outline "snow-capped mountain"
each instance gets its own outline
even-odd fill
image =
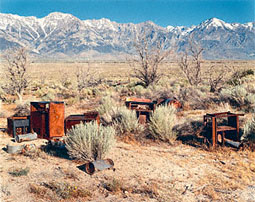
[[[9,14],[0,14],[0,50],[3,51],[9,48],[17,46],[25,46],[35,55],[39,57],[52,58],[69,58],[102,57],[108,55],[113,56],[117,58],[125,54],[132,53],[134,41],[136,37],[142,35],[145,31],[150,34],[152,42],[156,42],[159,38],[163,38],[168,46],[177,45],[177,51],[184,50],[191,35],[204,49],[204,57],[210,59],[255,59],[255,22],[250,22],[245,24],[233,23],[227,23],[221,20],[214,18],[207,20],[196,26],[186,27],[182,26],[172,27],[174,26],[161,27],[149,21],[138,24],[128,23],[123,24],[111,21],[109,19],[91,20],[81,20],[70,14],[55,12],[43,18],[29,17],[25,17]]]

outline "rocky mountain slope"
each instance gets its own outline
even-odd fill
[[[174,27],[170,26],[164,27],[159,26],[149,21],[138,24],[128,23],[123,24],[111,21],[109,19],[91,20],[81,20],[69,14],[54,12],[43,18],[29,17],[25,17],[9,14],[0,14],[0,50],[3,51],[11,47],[20,46],[28,47],[35,56],[43,58],[92,58],[120,58],[126,54],[134,52],[133,44],[136,37],[142,35],[145,31],[149,33],[152,41],[156,41],[160,38],[163,38],[168,46],[177,45],[177,51],[184,50],[190,36],[192,35],[195,40],[204,48],[204,57],[208,59],[255,59],[255,22],[250,22],[245,24],[233,23],[227,23],[221,20],[214,18],[207,20],[196,26],[186,27],[180,26]]]

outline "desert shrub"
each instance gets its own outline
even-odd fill
[[[183,106],[188,106],[192,108],[193,109],[207,109],[209,104],[210,104],[210,97],[208,93],[201,91],[201,90],[198,86],[197,88],[193,87],[183,87],[182,89],[181,87],[179,94],[175,97],[179,98],[177,99],[185,105]]]
[[[72,185],[67,182],[60,182],[50,181],[52,182],[42,184],[43,186],[49,189],[59,197],[63,199],[81,198],[84,198],[91,197],[92,193],[88,190],[77,186]],[[40,195],[42,191],[43,192],[46,191],[41,188],[40,186],[38,190],[38,186],[30,186],[30,192],[35,194]]]
[[[23,176],[27,176],[28,173],[30,169],[27,167],[28,168],[15,169],[9,172],[9,174],[15,177]]]
[[[122,181],[118,179],[114,178],[111,178],[113,179],[105,183],[103,183],[103,187],[107,190],[111,192],[116,193],[122,191],[126,190],[125,189]]]
[[[244,133],[242,137],[242,139],[247,140],[251,142],[255,143],[255,115],[253,115],[252,119],[247,122],[244,127]]]
[[[234,72],[232,76],[231,75],[231,79],[227,82],[231,85],[235,85],[234,86],[240,85],[244,83],[244,79],[250,75],[254,75],[254,71],[251,69],[247,69],[249,70],[242,70]]]
[[[67,135],[66,142],[66,147],[68,151],[68,154],[73,158],[79,159],[82,160],[91,160],[102,159],[111,148],[113,145],[115,141],[115,130],[112,126],[104,127],[101,125],[99,125],[95,122],[89,122],[91,123],[81,124],[77,125],[70,130],[69,131]]]
[[[153,138],[163,140],[161,141],[171,142],[176,139],[176,135],[173,131],[173,128],[176,122],[176,117],[175,113],[176,111],[175,107],[171,106],[161,106],[157,108],[156,109],[151,116],[151,120],[148,127],[149,131]]]
[[[109,95],[102,97],[99,104],[101,105],[97,108],[97,112],[98,111],[100,115],[102,115],[106,113],[112,109],[114,105],[114,103],[116,103],[114,99],[110,96]]]
[[[118,132],[122,133],[120,134],[129,133],[138,133],[142,131],[143,129],[142,125],[139,124],[138,121],[135,111],[130,110],[123,106],[116,109],[114,114],[112,117],[114,124],[114,125]]]
[[[247,89],[244,85],[239,85],[241,86],[235,86],[231,88],[227,89],[223,89],[220,94],[220,96],[221,100],[225,101],[229,101],[233,106],[240,107],[246,110],[247,111],[253,111],[255,106],[255,96],[251,89]]]

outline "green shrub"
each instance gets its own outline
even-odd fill
[[[112,118],[114,123],[115,128],[122,134],[127,133],[138,133],[142,131],[143,130],[143,126],[138,123],[138,120],[135,111],[130,110],[123,106],[116,109],[114,114]]]
[[[249,89],[245,86],[243,85],[239,85],[241,86],[235,86],[231,88],[227,89],[223,89],[220,94],[220,96],[221,100],[225,101],[229,101],[231,104],[231,105],[243,108],[244,109],[247,111],[253,111],[255,106],[255,96],[253,92],[253,89]]]
[[[255,143],[255,115],[253,115],[252,119],[247,122],[244,127],[244,133],[242,137],[243,140],[245,140]]]
[[[247,76],[252,75],[254,75],[254,71],[251,69],[247,69],[249,70],[242,70],[234,72],[234,73],[231,77],[231,79],[227,82],[231,85],[234,85],[235,86],[243,84],[245,82],[243,81]]]
[[[171,142],[176,139],[176,135],[173,131],[172,129],[176,122],[176,117],[175,113],[176,111],[175,107],[171,106],[161,106],[156,108],[151,117],[151,120],[148,127],[149,131],[153,138],[163,140],[161,141]]]
[[[66,147],[68,151],[68,153],[71,157],[82,160],[91,160],[102,159],[105,155],[111,148],[115,142],[115,130],[114,128],[110,126],[106,127],[99,125],[95,122],[89,122],[91,123],[81,124],[77,125],[70,130],[69,131],[67,135],[66,142]]]
[[[108,96],[102,97],[102,99],[100,101],[100,105],[97,109],[97,111],[98,111],[100,115],[102,115],[106,113],[112,109],[115,104],[114,105],[115,101],[111,96],[107,95]]]

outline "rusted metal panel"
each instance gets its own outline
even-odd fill
[[[87,112],[83,114],[76,115],[72,115],[68,116],[65,120],[65,133],[72,128],[72,126],[76,125],[77,124],[84,123],[92,121],[96,121],[99,125],[100,123],[100,117],[98,112],[97,111],[93,111],[91,112]]]
[[[30,132],[30,117],[28,116],[24,116],[20,117],[11,117],[7,118],[7,125],[8,131],[7,129],[8,134],[13,136],[14,138],[19,134],[25,134]]]
[[[48,132],[48,128],[46,128],[46,120],[48,120],[48,117],[49,103],[39,102],[31,102],[30,109],[30,113],[31,119],[30,117],[31,123],[31,132],[35,132],[37,133],[39,138],[44,138]]]
[[[64,135],[64,109],[65,111],[64,103],[57,103],[51,102],[49,105],[49,131],[48,138],[59,137],[65,136]]]
[[[52,139],[50,138],[57,137],[62,137],[64,134],[64,102],[31,102],[31,131],[37,133],[39,138]]]

